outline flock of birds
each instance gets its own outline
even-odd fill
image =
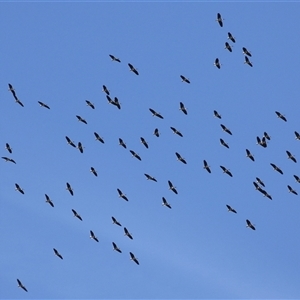
[[[271,195],[265,189],[265,184],[260,178],[256,177],[256,181],[253,182],[254,188],[272,201]],[[121,110],[121,104],[116,96],[112,100],[109,89],[103,84],[103,90],[109,103]],[[268,143],[272,138],[265,131],[262,137],[256,136],[257,144],[265,148],[267,147]],[[84,147],[81,142],[76,143],[67,136],[65,136],[68,145],[78,149],[82,154],[84,151]],[[252,55],[245,47],[242,47],[243,54],[245,55],[245,59],[244,63],[252,67],[253,66],[249,59]],[[24,107],[24,104],[18,98],[15,90],[11,84],[8,84],[9,90],[12,94],[15,100],[20,106]],[[152,108],[148,108],[152,115],[163,120],[163,116]],[[169,189],[176,194],[178,194],[177,189],[169,179],[168,181]],[[246,219],[246,227],[256,231],[255,225],[248,219]],[[186,159],[181,156],[178,152],[174,152],[178,161],[187,164]],[[132,64],[128,63],[129,70],[136,75],[140,75],[138,71]],[[295,157],[290,151],[286,151],[287,157],[295,163],[298,163]],[[66,189],[72,197],[74,194],[71,184],[67,181],[66,185]],[[231,177],[234,177],[230,170],[221,165],[220,167],[224,173]],[[212,172],[207,161],[203,159],[203,167],[208,173]],[[120,198],[129,201],[126,195],[117,187],[117,192]],[[254,162],[255,160],[254,156],[249,149],[246,149],[246,156]],[[19,184],[15,182],[15,190],[22,194],[26,194]],[[186,116],[188,113],[184,104],[180,101],[179,108]],[[129,150],[132,156],[140,161],[143,159],[135,151]],[[283,171],[274,163],[270,163],[273,169],[283,175]],[[125,226],[123,234],[132,240],[134,238]],[[287,123],[286,117],[279,112],[275,110],[276,116]],[[172,208],[166,199],[162,196],[162,205],[170,209]],[[99,240],[93,231],[90,229],[90,238],[99,243]],[[139,265],[139,261],[133,253],[129,252],[130,259]],[[223,26],[223,19],[219,12],[216,20],[222,28]],[[104,139],[96,132],[94,132],[95,139],[104,144]],[[83,220],[79,213],[74,208],[72,210],[73,215],[81,221]],[[55,248],[53,248],[54,254],[63,261],[63,255]],[[223,131],[232,136],[232,132],[223,124],[220,124]],[[115,217],[111,216],[112,223],[122,228],[121,224]],[[54,204],[49,196],[45,194],[46,202],[53,208]],[[182,133],[174,127],[170,127],[174,134],[183,137]],[[17,164],[15,160],[6,156],[1,157],[7,162]],[[150,175],[145,173],[145,179],[157,182],[156,178]],[[122,253],[122,252],[115,242],[112,242],[113,250]],[[17,279],[18,286],[27,292],[29,292],[19,279]],[[141,142],[148,150],[149,146],[144,137],[140,137]],[[119,145],[126,149],[128,145],[119,137]],[[77,120],[84,124],[88,124],[86,120],[80,116],[76,115]],[[232,46],[227,41],[224,48],[232,53]],[[190,80],[186,77],[180,74],[181,81],[190,84]],[[9,143],[6,143],[5,148],[12,155],[13,150]],[[234,43],[236,42],[234,36],[228,31],[228,39]],[[110,54],[111,61],[121,63],[120,59]],[[236,210],[228,204],[226,204],[228,211],[237,214]],[[216,58],[214,64],[219,70],[221,67],[220,60]],[[296,191],[289,185],[287,185],[288,191],[298,196]],[[229,149],[229,145],[220,137],[220,144]],[[222,119],[221,115],[214,109],[213,115],[218,119]],[[39,106],[50,109],[48,105],[38,100]],[[98,176],[96,169],[92,166],[90,171],[94,176]],[[86,104],[93,109],[95,109],[95,105],[86,99]],[[161,136],[157,127],[153,134],[157,137]],[[300,141],[300,134],[295,130],[295,138]],[[293,175],[297,182],[300,183],[300,177]]]

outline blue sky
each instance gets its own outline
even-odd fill
[[[74,298],[300,298],[299,275],[299,197],[288,192],[287,184],[300,192],[300,187],[292,175],[300,175],[299,166],[287,158],[286,149],[299,159],[300,141],[295,139],[294,131],[299,131],[299,46],[298,3],[135,3],[1,3],[0,17],[1,33],[1,54],[0,91],[1,103],[0,134],[1,156],[13,158],[17,164],[1,161],[0,218],[0,298]],[[273,200],[264,197],[253,186],[256,177],[261,178]],[[101,86],[106,84],[112,97],[118,97],[122,110],[109,104]],[[264,130],[272,137],[266,149],[256,144],[256,136],[262,137]],[[232,53],[223,48],[229,31],[236,39]],[[65,135],[85,146],[83,154],[66,143]],[[111,223],[112,215],[132,233],[133,241],[124,236],[123,228]],[[242,46],[251,51],[253,68],[245,64]],[[16,104],[7,84],[12,84],[24,107]],[[225,20],[222,29],[215,20],[218,11]],[[269,163],[275,163],[284,171],[283,176],[274,171]],[[152,117],[149,107],[161,113],[165,119]],[[188,108],[188,115],[184,115],[178,108],[181,101]],[[221,172],[220,164],[231,170],[232,178]],[[255,155],[255,163],[246,157],[246,147]],[[256,225],[256,231],[246,228],[246,218]],[[17,287],[17,277],[27,287],[28,293]],[[117,187],[127,195],[129,202],[118,197]],[[169,190],[168,179],[177,187],[178,195]],[[187,160],[186,165],[176,160],[175,151]],[[237,209],[237,215],[226,211],[226,203]],[[128,62],[137,68],[139,77],[129,71]],[[212,174],[203,169],[204,158],[210,164]],[[129,251],[137,256],[140,266],[130,260]],[[129,150],[133,150],[141,156],[142,162],[132,157]],[[74,197],[66,189],[66,181],[73,185]],[[16,182],[25,190],[24,195],[14,190]],[[99,244],[88,237],[91,229],[98,238]],[[276,117],[275,110],[285,115],[287,123]],[[222,131],[220,123],[230,128],[232,136]],[[45,193],[53,200],[54,208],[45,202]],[[110,61],[109,53],[121,59],[121,63]],[[230,145],[229,150],[219,144],[220,137]],[[117,144],[120,137],[126,142],[127,150]],[[72,208],[80,214],[83,222],[73,217]],[[106,143],[95,141],[94,132],[98,133]],[[166,198],[172,209],[162,206],[162,197]],[[149,150],[140,143],[141,136],[149,143]],[[179,130],[183,137],[172,134],[171,126]],[[145,172],[156,178],[157,182],[146,180]],[[181,82],[180,74],[190,79],[191,84]],[[223,116],[221,120],[212,116],[215,109]],[[113,251],[112,242],[116,243],[123,253]],[[222,65],[220,70],[213,65],[217,57]],[[95,104],[95,111],[87,106],[85,99]],[[37,100],[50,106],[50,110],[40,107]],[[88,124],[79,123],[75,115],[80,115]],[[13,149],[12,155],[4,148],[7,142]],[[54,255],[53,247],[61,253],[63,260]],[[92,166],[98,171],[98,178],[89,171]],[[159,128],[160,137],[153,136],[154,128]]]

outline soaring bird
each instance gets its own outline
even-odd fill
[[[270,196],[265,190],[261,189],[262,190],[259,190],[263,195],[271,200],[272,200],[271,194]]]
[[[149,109],[153,116],[155,116],[159,118],[164,119],[162,115],[159,113],[158,113],[154,110],[150,108]]]
[[[221,126],[223,131],[231,135],[232,135],[231,131],[227,128],[226,127],[225,125],[221,124],[219,125]]]
[[[273,167],[274,171],[275,170],[281,174],[283,174],[283,172],[279,167],[272,163],[269,164]]]
[[[94,133],[96,140],[97,140],[104,144],[104,142],[103,138],[101,138],[99,134],[96,132],[94,132]]]
[[[99,242],[98,238],[97,238],[92,230],[90,230],[90,238],[96,240],[94,241]]]
[[[8,83],[9,89],[7,90],[11,91],[14,96],[15,97],[16,97],[15,94],[16,96],[15,91],[13,87],[10,83]]]
[[[141,157],[135,152],[132,150],[130,150],[130,152],[132,155],[134,157],[141,161]]]
[[[103,86],[102,91],[108,95],[110,95],[110,92],[104,84]]]
[[[220,13],[217,13],[217,17],[216,21],[218,22],[221,27],[223,27],[223,22],[224,18],[223,20],[222,17]]]
[[[16,183],[15,184],[15,188],[16,186],[15,190],[20,192],[20,193],[24,194],[24,190]]]
[[[12,149],[8,143],[5,144],[5,149],[10,153],[12,153]]]
[[[287,122],[287,120],[284,115],[283,116],[280,112],[276,111],[274,112],[277,114],[278,118],[282,119],[283,121]]]
[[[232,49],[229,43],[227,42],[225,42],[225,49],[228,49],[229,52],[232,52]]]
[[[78,146],[77,147],[82,154],[83,152],[83,148],[85,147],[83,147],[81,142],[78,142]]]
[[[264,131],[264,136],[267,140],[271,140],[271,138],[266,131],[265,133]]]
[[[146,176],[147,180],[151,180],[157,182],[157,180],[153,177],[148,174],[145,173],[144,175]]]
[[[253,182],[254,185],[256,190],[261,191],[259,192],[263,193],[263,189],[256,183],[258,182]]]
[[[153,134],[157,137],[159,137],[160,133],[159,135],[159,131],[157,127],[156,129],[155,129]]]
[[[252,63],[246,55],[245,58],[244,64],[247,64],[251,67],[253,67]]]
[[[229,31],[228,33],[228,39],[229,39],[234,43],[235,43],[235,39],[231,33]]]
[[[295,133],[295,139],[300,140],[300,135],[297,131],[293,132]]]
[[[139,262],[135,256],[131,251],[130,253],[130,258],[131,256],[130,260],[134,261],[135,263],[139,265]]]
[[[248,56],[251,57],[252,56],[250,52],[244,47],[242,47],[243,53],[243,54]]]
[[[48,195],[46,194],[45,195],[47,204],[48,202],[53,208],[54,206],[54,205],[52,201]]]
[[[299,194],[291,187],[292,186],[287,185],[289,192],[294,194],[297,195]]]
[[[162,205],[168,207],[170,210],[171,208],[171,206],[163,196],[162,198],[162,202],[163,200]]]
[[[186,83],[190,84],[190,83],[189,79],[182,75],[180,75],[180,77],[182,80],[182,82],[186,82]]]
[[[246,157],[250,158],[252,161],[255,161],[254,157],[248,149],[246,149]]]
[[[220,141],[221,145],[222,145],[227,148],[229,149],[229,147],[227,143],[222,139],[220,139]]]
[[[115,224],[119,226],[122,226],[121,223],[116,220],[117,219],[112,216],[111,219],[112,217],[113,224]]]
[[[177,152],[175,152],[176,156],[178,161],[180,161],[185,164],[187,164],[186,160]]]
[[[111,96],[106,95],[106,97],[108,101],[110,104],[114,104],[114,101],[109,97]]]
[[[252,230],[256,230],[253,224],[247,219],[246,220],[247,226],[245,227],[248,227],[252,229]]]
[[[28,290],[26,288],[19,279],[17,279],[18,285],[18,287],[22,288],[24,291],[28,292]]]
[[[175,194],[179,194],[178,193],[176,189],[176,187],[174,187],[171,181],[168,181],[169,189],[175,193]]]
[[[149,148],[148,144],[144,138],[142,137],[140,137],[141,143],[147,148]]]
[[[110,57],[112,61],[115,61],[120,63],[121,62],[119,58],[117,58],[113,55],[109,54]]]
[[[93,173],[97,178],[98,175],[96,170],[92,167],[91,166],[90,172]]]
[[[175,128],[174,127],[170,127],[174,134],[176,134],[180,136],[181,137],[183,137],[182,133]]]
[[[225,173],[231,177],[233,177],[232,173],[226,168],[224,166],[220,166],[223,171],[223,173]]]
[[[2,157],[2,159],[3,159],[7,162],[11,162],[15,164],[16,164],[15,160],[12,159],[7,157]]]
[[[68,190],[72,196],[74,195],[73,190],[70,184],[67,182],[66,185],[67,185],[66,190]]]
[[[204,165],[203,168],[206,169],[210,174],[211,172],[210,167],[207,162],[206,160],[203,160]]]
[[[127,148],[125,143],[120,137],[119,140],[119,145],[120,145],[126,149]]]
[[[265,187],[265,184],[264,183],[260,178],[256,177],[256,182],[262,186]]]
[[[296,181],[296,182],[300,183],[300,179],[297,175],[293,175]]]
[[[237,213],[235,209],[233,209],[230,205],[226,205],[226,206],[228,210],[228,212],[230,212]]]
[[[80,116],[78,115],[76,115],[76,116],[78,120],[79,121],[85,124],[87,124],[87,121]]]
[[[187,112],[187,110],[183,103],[181,102],[180,101],[180,106],[179,110],[181,110],[185,115],[189,114]]]
[[[261,140],[258,136],[256,137],[257,143],[255,144],[260,145],[265,148],[267,147],[267,144],[266,139],[264,136]]]
[[[89,101],[90,100],[85,100],[87,104],[88,107],[89,105],[92,109],[96,109],[95,108],[94,104]]]
[[[72,210],[72,211],[74,215],[74,217],[76,217],[80,220],[82,221],[82,219],[80,215],[73,209]]]
[[[137,75],[139,75],[138,71],[136,71],[138,70],[134,68],[132,64],[128,63],[128,65],[130,69],[130,71],[131,71]]]
[[[217,118],[221,119],[221,115],[215,110],[214,111],[214,116]]]
[[[221,64],[220,63],[219,58],[216,58],[214,64],[219,70],[221,68]]]
[[[59,257],[61,259],[63,259],[62,255],[54,248],[53,248],[55,255]]]
[[[128,199],[124,193],[123,194],[121,190],[117,188],[118,194],[119,192],[119,197],[123,198],[124,200],[128,201]]]
[[[132,235],[130,234],[126,227],[124,227],[124,233],[125,231],[124,235],[130,237],[128,238],[133,239]]]
[[[24,105],[18,98],[14,101],[17,103],[21,106],[24,107]]]
[[[75,149],[76,147],[76,146],[72,140],[67,136],[65,137],[66,139],[68,144],[74,147]]]
[[[118,251],[116,252],[122,253],[122,252],[114,242],[112,242],[113,248],[113,250]]]
[[[288,159],[290,159],[294,162],[296,163],[297,161],[295,157],[288,151],[286,151],[287,155],[288,155]]]
[[[39,103],[41,107],[46,107],[44,108],[50,109],[50,107],[46,104],[40,101],[37,102]]]
[[[114,105],[119,109],[121,109],[121,105],[117,97],[114,97],[114,101],[112,101],[113,106]]]

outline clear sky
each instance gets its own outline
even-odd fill
[[[14,159],[16,164],[1,159],[0,174],[0,298],[28,299],[62,298],[300,298],[299,228],[300,196],[288,192],[287,184],[300,193],[300,186],[292,175],[300,175],[299,162],[295,163],[287,158],[286,149],[300,161],[300,141],[295,139],[294,131],[300,132],[299,113],[299,70],[300,64],[299,3],[180,3],[137,3],[37,3],[1,2],[0,7],[0,77],[1,87],[0,156]],[[261,178],[272,201],[256,190],[253,184],[257,177]],[[111,97],[120,99],[121,109],[109,103],[102,89],[103,84],[109,89]],[[256,144],[256,136],[262,137],[265,131],[272,137],[265,148]],[[246,65],[242,47],[246,47],[252,54],[252,67]],[[66,143],[65,136],[85,147],[83,153]],[[12,84],[23,107],[16,103],[7,83]],[[162,114],[164,120],[151,115],[149,107]],[[178,195],[169,190],[168,179],[177,187]],[[233,178],[221,172],[221,165],[231,170]],[[247,218],[256,226],[255,231],[245,227]],[[269,163],[273,163],[282,169],[283,175],[273,170]],[[29,293],[17,287],[17,278],[21,280]],[[220,27],[216,19],[217,13],[221,13],[224,25]],[[187,107],[188,115],[178,109],[181,101]],[[254,154],[255,162],[246,157],[246,148]],[[236,38],[236,44],[226,39],[228,31]],[[177,160],[175,151],[186,159],[187,165]],[[54,208],[45,202],[45,193],[53,200]],[[138,76],[129,70],[128,62],[138,69]],[[211,166],[211,175],[203,167],[203,159]],[[162,206],[162,197],[166,198],[173,209]],[[124,235],[124,226],[133,235],[133,241]],[[140,264],[131,262],[129,252],[134,253]],[[117,188],[127,195],[128,202],[119,197]],[[224,46],[227,40],[234,48],[231,54]],[[130,149],[141,155],[141,161],[131,156]],[[275,110],[286,116],[287,123],[276,116]],[[216,57],[221,61],[221,70],[213,66]],[[104,144],[95,140],[94,131],[104,139]],[[89,238],[91,229],[98,238],[99,243]],[[74,197],[66,189],[67,181],[72,185]],[[145,173],[157,178],[157,182],[146,180]],[[79,213],[83,221],[73,217],[72,208]],[[25,191],[24,195],[15,190],[15,182]],[[123,253],[113,251],[112,242],[116,243]],[[234,208],[238,213],[227,212],[226,203]],[[112,224],[112,215],[121,223],[122,227]],[[232,136],[222,130],[221,123],[231,130]],[[111,61],[109,54],[116,56],[122,63]],[[174,134],[170,127],[178,129],[184,137]],[[125,141],[127,150],[119,145],[119,137]],[[220,144],[220,138],[229,144],[229,150]],[[223,119],[214,118],[213,110],[217,110]],[[63,260],[54,255],[53,247],[63,256]],[[142,136],[149,145],[148,149],[139,141]],[[6,142],[13,148],[11,155],[5,148]],[[190,84],[181,81],[180,75],[188,77]],[[51,110],[39,106],[38,101],[46,103]],[[77,121],[76,114],[85,119],[87,124]],[[85,104],[86,99],[94,104],[95,110]],[[97,177],[90,172],[91,166],[97,170]],[[152,135],[157,127],[161,136]]]

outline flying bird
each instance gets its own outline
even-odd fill
[[[181,102],[180,101],[180,106],[179,110],[181,110],[185,115],[189,114],[187,112],[187,110],[183,103]]]
[[[76,146],[72,140],[67,136],[65,137],[66,139],[68,144],[76,148]]]
[[[113,248],[113,250],[118,251],[116,252],[122,253],[122,252],[114,242],[112,242]]]
[[[102,90],[102,91],[108,95],[110,95],[110,92],[105,85],[103,85]]]
[[[149,147],[146,141],[143,137],[140,137],[141,142],[148,150]]]
[[[256,182],[260,184],[261,186],[265,187],[265,184],[264,183],[260,178],[256,177]]]
[[[258,182],[253,182],[254,185],[256,190],[261,191],[259,192],[263,193],[263,189],[256,183]]]
[[[93,167],[91,167],[90,172],[93,173],[97,178],[98,175],[96,171]]]
[[[175,128],[174,127],[170,127],[174,134],[176,134],[180,136],[181,137],[183,137],[182,133]]]
[[[113,55],[109,54],[110,57],[112,61],[115,61],[120,63],[121,62],[119,58],[117,58]]]
[[[126,227],[124,227],[124,230],[125,234],[123,235],[130,237],[128,238],[133,239],[132,235],[130,234]]]
[[[298,183],[300,183],[300,179],[297,175],[293,175],[295,179]]]
[[[164,119],[162,115],[159,113],[158,113],[154,110],[150,108],[149,109],[153,116],[155,116],[159,118]]]
[[[112,215],[112,220],[114,225],[115,224],[119,226],[122,226],[120,222],[118,222]]]
[[[124,142],[120,137],[119,139],[119,145],[120,145],[126,149],[127,148],[125,143]]]
[[[249,158],[253,161],[255,161],[254,157],[248,149],[246,149],[246,153],[247,155],[245,156]]]
[[[190,84],[190,83],[189,79],[182,75],[180,75],[180,77],[182,80],[182,82],[186,82],[186,83]]]
[[[13,87],[10,83],[8,83],[9,89],[9,91],[11,91],[15,99],[17,99],[15,91]]]
[[[288,155],[288,159],[290,159],[294,162],[297,163],[297,161],[295,157],[288,151],[286,151],[287,155]]]
[[[68,190],[72,196],[74,195],[73,190],[70,184],[67,182],[66,185],[67,185],[66,190]]]
[[[259,190],[264,196],[270,198],[268,199],[272,200],[271,194],[270,196],[265,190],[261,189],[262,190]]]
[[[169,189],[175,193],[175,194],[179,194],[178,193],[176,189],[176,187],[174,187],[171,181],[168,181],[169,187]]]
[[[275,170],[281,174],[283,174],[283,172],[279,167],[272,163],[269,164],[273,167],[274,171]]]
[[[280,112],[276,111],[274,112],[277,114],[278,118],[282,119],[283,121],[287,122],[287,120],[284,115],[283,116]]]
[[[228,212],[230,212],[237,213],[235,209],[233,209],[230,205],[226,205],[226,206],[228,210]]]
[[[108,101],[110,104],[114,104],[114,101],[109,97],[111,96],[106,95],[106,97]]]
[[[114,105],[119,109],[121,109],[121,106],[119,101],[117,97],[114,97],[114,101],[111,103]]]
[[[153,177],[148,174],[145,173],[144,175],[146,176],[147,180],[151,180],[157,182],[157,180]]]
[[[155,129],[153,134],[157,137],[159,137],[160,134],[159,133],[158,128]]]
[[[251,67],[253,67],[252,62],[251,63],[249,59],[246,55],[245,58],[244,64],[247,64]]]
[[[131,256],[130,260],[134,261],[135,263],[139,265],[139,262],[132,252],[130,252],[130,258]]]
[[[219,125],[221,126],[223,131],[231,135],[232,135],[231,131],[227,128],[226,127],[225,125],[221,124]]]
[[[267,140],[271,140],[271,138],[266,131],[265,133],[264,131],[264,136]]]
[[[54,205],[52,201],[48,195],[46,194],[45,195],[47,204],[48,202],[53,208],[54,206]]]
[[[265,137],[264,136],[261,140],[257,135],[256,140],[257,138],[257,143],[255,144],[260,145],[265,148],[267,147],[267,145]]]
[[[117,188],[118,194],[119,192],[119,197],[123,198],[124,200],[128,201],[128,199],[124,193],[123,194],[121,190]]]
[[[12,149],[8,143],[5,144],[5,149],[11,154],[12,153]]]
[[[175,152],[177,159],[177,160],[183,162],[181,163],[187,164],[186,160],[183,158],[182,157],[178,152]]]
[[[73,209],[72,210],[72,211],[74,215],[74,217],[76,217],[80,220],[82,221],[82,219],[80,215]]]
[[[87,124],[87,121],[80,116],[78,115],[76,115],[76,116],[78,120],[79,121],[85,124]]]
[[[244,47],[242,47],[243,53],[243,54],[248,56],[251,57],[252,56],[250,52]]]
[[[83,147],[81,142],[78,142],[78,146],[77,147],[82,154],[83,152],[83,148],[85,147]]]
[[[300,140],[300,135],[297,131],[293,132],[295,133],[295,139]]]
[[[41,107],[46,107],[44,108],[50,109],[50,107],[46,104],[40,101],[37,102],[39,103]]]
[[[3,159],[7,162],[11,162],[15,164],[16,164],[15,160],[12,159],[7,157],[2,157],[2,159]]]
[[[17,98],[15,102],[19,104],[20,106],[24,107],[23,103]]]
[[[217,118],[221,119],[221,115],[215,110],[214,111],[214,116]]]
[[[227,143],[222,139],[220,139],[220,141],[221,145],[222,145],[227,148],[229,149],[229,147]]]
[[[225,42],[225,49],[226,49],[230,52],[232,52],[232,49],[229,43],[227,42]]]
[[[204,161],[203,159],[204,167],[202,168],[206,169],[210,174],[211,172],[210,167],[205,159]]]
[[[216,58],[214,64],[219,70],[221,67],[221,66],[220,62],[218,58]]]
[[[138,70],[134,68],[132,64],[128,63],[128,65],[130,69],[130,71],[131,71],[137,75],[139,75],[138,71],[136,71]]]
[[[170,210],[171,208],[171,206],[163,196],[162,198],[162,202],[163,200],[162,205],[168,207]]]
[[[26,288],[19,279],[17,279],[18,285],[18,287],[22,288],[24,291],[28,292],[28,290]]]
[[[97,238],[92,230],[90,230],[90,238],[96,240],[94,241],[99,242],[98,238]]]
[[[19,193],[25,194],[23,189],[16,183],[15,184],[15,188],[16,186],[15,190],[21,192]]]
[[[287,185],[289,192],[294,194],[297,195],[299,194],[291,187],[292,186]]]
[[[62,255],[54,248],[53,248],[55,255],[59,257],[61,259],[63,259]]]
[[[247,225],[246,227],[248,227],[252,229],[252,230],[256,230],[253,224],[247,219],[246,221]]]
[[[217,13],[217,17],[216,21],[218,22],[221,27],[223,27],[223,22],[224,18],[223,20],[222,17],[220,13]]]
[[[130,152],[132,155],[134,157],[141,161],[141,157],[135,152],[132,150],[130,150]]]
[[[223,171],[223,173],[225,173],[231,177],[233,177],[232,173],[226,168],[224,166],[220,166]]]
[[[235,39],[231,33],[229,31],[228,33],[228,39],[229,39],[234,43],[235,43]]]
[[[88,107],[89,105],[92,109],[96,109],[95,108],[94,104],[89,101],[90,100],[85,100],[87,104]]]
[[[103,138],[101,138],[97,132],[94,132],[95,137],[96,139],[94,140],[97,140],[104,144],[104,142]]]

